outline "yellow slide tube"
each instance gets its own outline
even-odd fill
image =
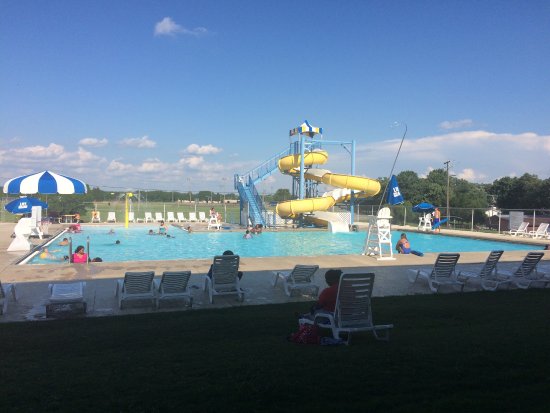
[[[286,173],[296,168],[300,168],[301,160],[301,155],[297,154],[296,155],[292,155],[281,158],[278,162],[278,166],[282,173]],[[304,166],[310,166],[314,164],[323,164],[327,162],[328,158],[328,153],[325,151],[315,151],[306,153],[304,157]]]
[[[335,174],[328,172],[321,176],[312,174],[304,173],[305,178],[336,187],[344,188],[363,192],[355,195],[359,197],[368,197],[376,195],[381,189],[380,183],[376,180],[368,178],[342,174]],[[325,197],[309,198],[301,200],[295,200],[287,201],[277,204],[276,209],[276,213],[283,218],[294,218],[301,214],[328,210],[338,202],[349,199],[349,195],[336,200],[331,196]],[[278,165],[281,172],[293,174],[299,173],[301,155],[297,154],[284,157],[279,160]],[[325,151],[315,151],[306,153],[304,157],[304,165],[309,166],[316,164],[323,164],[327,162],[329,154]]]

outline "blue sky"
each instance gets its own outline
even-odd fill
[[[91,185],[115,189],[147,189],[232,191],[232,174],[246,172],[289,146],[288,130],[307,120],[323,128],[325,140],[357,140],[357,174],[372,177],[388,176],[404,126],[391,127],[397,121],[406,123],[409,131],[395,171],[413,170],[422,175],[450,160],[452,173],[473,182],[489,182],[504,176],[518,176],[528,172],[547,179],[550,175],[550,7],[549,1],[343,1],[166,1],[0,0],[0,177],[3,181],[18,175],[48,169],[80,178]],[[349,155],[335,146],[325,167],[336,172],[349,172]],[[261,187],[266,192],[290,185],[290,178],[276,174]]]

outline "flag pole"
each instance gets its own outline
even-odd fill
[[[378,209],[380,209],[383,202],[384,202],[387,190],[397,161],[399,155],[406,135],[408,130],[407,124],[404,122],[400,122],[405,125],[405,128],[400,144],[395,158],[385,187],[382,195]]]

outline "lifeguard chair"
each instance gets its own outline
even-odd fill
[[[363,255],[378,255],[378,260],[393,260],[393,248],[391,236],[391,210],[386,207],[380,209],[376,216],[372,215],[368,217],[369,221],[369,227]]]
[[[431,213],[427,213],[420,217],[419,218],[418,230],[423,231],[431,231],[432,229],[432,217]]]

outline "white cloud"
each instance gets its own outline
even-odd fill
[[[451,129],[455,129],[469,127],[473,125],[473,121],[470,119],[461,119],[463,120],[449,121],[444,121],[439,124],[439,128],[447,130]]]
[[[396,173],[405,170],[413,170],[420,174],[428,168],[444,168],[443,162],[451,160],[452,173],[465,179],[477,182],[490,182],[504,176],[521,175],[526,172],[535,174],[544,179],[550,174],[547,160],[550,154],[550,135],[540,135],[530,132],[516,134],[500,133],[478,130],[451,133],[417,138],[406,138],[396,165]],[[401,140],[388,140],[364,145],[358,145],[356,162],[358,173],[373,177],[386,176],[397,152]],[[349,158],[342,157],[342,162],[349,162]],[[331,165],[326,166],[330,169]]]
[[[129,164],[126,164],[117,159],[115,159],[111,161],[107,167],[107,170],[109,173],[118,174],[130,172],[134,169],[133,165]]]
[[[214,146],[210,144],[202,146],[201,146],[197,144],[190,144],[185,150],[185,152],[192,154],[203,155],[216,154],[222,151],[222,149]]]
[[[188,167],[192,169],[199,169],[204,163],[204,158],[201,156],[191,156],[189,157],[185,157],[180,159],[179,162],[181,165]]]
[[[148,160],[145,160],[142,164],[137,167],[137,172],[150,173],[156,173],[170,170],[171,168],[170,164],[161,162],[159,159],[152,159]]]
[[[101,139],[93,138],[84,138],[79,141],[79,144],[84,146],[99,147],[105,146],[108,142],[109,141],[105,138]]]
[[[144,136],[140,138],[127,138],[122,140],[121,143],[124,147],[125,146],[140,148],[152,148],[156,147],[156,142],[152,140],[149,139],[148,136]]]
[[[180,34],[189,35],[197,37],[204,35],[208,33],[207,29],[203,27],[197,27],[192,29],[188,29],[176,23],[173,19],[169,17],[165,17],[160,21],[155,24],[155,28],[154,32],[155,36],[174,36]]]
[[[462,170],[463,171],[457,173],[456,176],[461,179],[472,182],[483,182],[486,177],[486,175],[482,173],[478,173],[471,168],[466,168]]]

